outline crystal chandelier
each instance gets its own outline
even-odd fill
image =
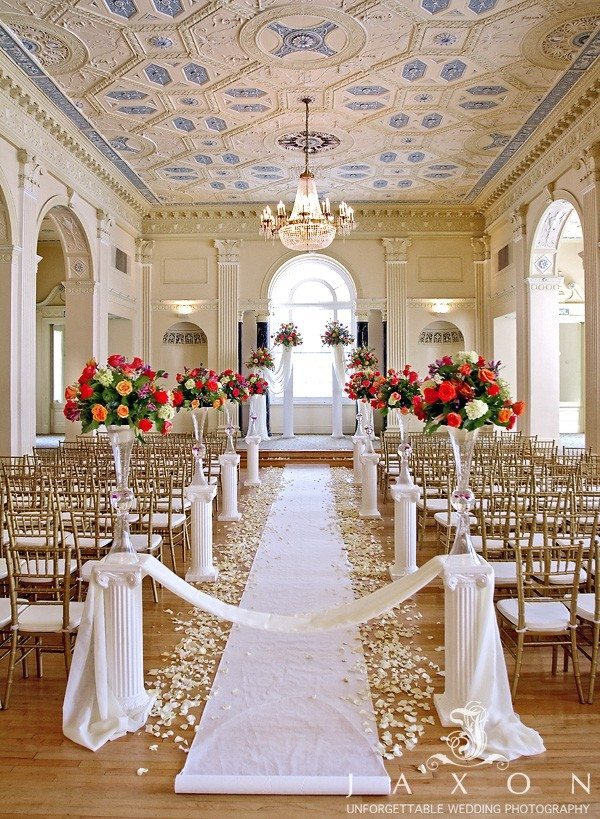
[[[338,215],[334,216],[331,211],[329,199],[319,202],[314,175],[309,170],[308,164],[309,154],[309,105],[312,98],[302,98],[305,108],[305,166],[300,178],[293,208],[289,218],[282,200],[278,203],[276,217],[272,212],[270,207],[266,206],[261,216],[260,234],[268,239],[278,236],[285,247],[297,251],[312,251],[326,248],[331,244],[337,232],[344,237],[356,228],[353,209],[344,202],[340,202]]]

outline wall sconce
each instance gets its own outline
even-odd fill
[[[187,315],[191,314],[194,310],[194,308],[191,304],[183,302],[174,305],[175,312],[179,315]]]
[[[431,307],[431,311],[435,314],[444,314],[449,312],[451,307],[449,301],[441,299],[433,300]]]

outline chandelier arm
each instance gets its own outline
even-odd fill
[[[305,145],[304,149],[305,157],[305,173],[309,173],[309,102],[310,102],[309,98],[304,98],[305,108]]]

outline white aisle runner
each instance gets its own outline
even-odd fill
[[[390,781],[377,750],[377,729],[365,670],[362,648],[357,627],[303,636],[271,633],[234,625],[183,771],[176,777],[175,790],[181,793],[232,793],[347,794],[351,773],[353,794],[389,794]],[[353,600],[349,569],[327,485],[330,475],[328,467],[285,467],[283,490],[271,509],[240,606],[283,614],[317,611]]]

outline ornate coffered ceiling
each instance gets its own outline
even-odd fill
[[[255,203],[293,197],[302,158],[297,145],[304,117],[299,98],[307,92],[313,95],[311,149],[320,193],[353,202],[469,203],[525,142],[600,53],[600,4],[578,0],[374,0],[294,3],[265,0],[0,0],[0,46],[153,204]]]

